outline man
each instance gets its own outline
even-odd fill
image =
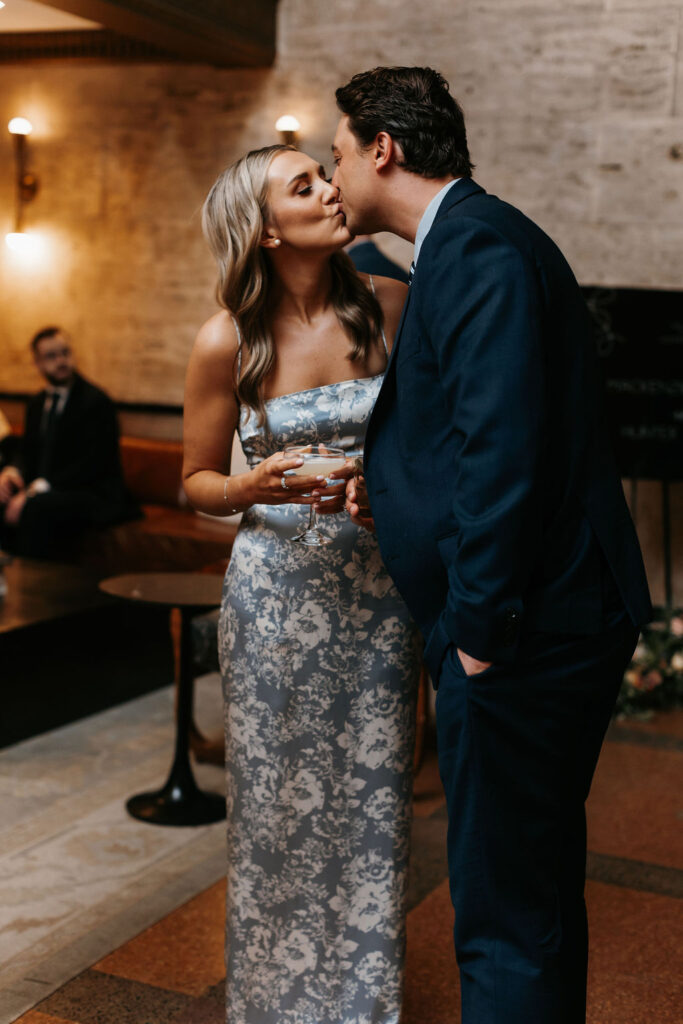
[[[583,896],[586,848],[584,803],[624,669],[651,610],[641,555],[599,414],[598,387],[590,323],[574,276],[553,241],[519,212],[473,182],[462,113],[440,74],[424,68],[379,68],[356,76],[336,94],[342,116],[333,147],[337,188],[352,233],[389,230],[415,243],[413,278],[383,385],[369,425],[365,449],[366,483],[383,557],[426,639],[425,659],[436,687],[439,761],[449,812],[448,853],[464,1024],[578,1024],[585,1020],[587,933]],[[354,487],[349,484],[349,509],[357,517]]]
[[[394,279],[406,284],[409,276],[406,271],[383,253],[376,244],[371,235],[358,235],[344,248],[358,271],[376,276],[381,276]]]
[[[31,343],[35,365],[48,386],[29,403],[19,457],[0,472],[0,547],[28,557],[61,557],[70,553],[74,542],[88,526],[112,523],[125,517],[125,493],[120,462],[116,413],[113,404],[106,394],[76,372],[69,337],[60,327],[47,327],[36,334]]]

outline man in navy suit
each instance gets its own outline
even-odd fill
[[[463,115],[440,74],[425,68],[379,68],[356,76],[335,94],[342,116],[334,143],[335,175],[348,225],[353,234],[389,230],[415,243],[413,276],[385,379],[368,428],[364,459],[370,503],[383,558],[426,638],[425,659],[437,692],[438,757],[449,813],[448,852],[464,1024],[579,1024],[585,1020],[587,932],[584,898],[586,843],[584,803],[625,667],[651,609],[639,547],[601,421],[596,360],[589,319],[572,271],[553,242],[519,211],[487,193],[472,180]],[[349,509],[358,518],[353,485],[349,486]]]

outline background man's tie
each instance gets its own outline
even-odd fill
[[[47,472],[54,444],[56,430],[57,412],[60,397],[59,393],[55,392],[51,395],[51,404],[47,413],[42,439],[41,452],[39,463],[39,476],[44,476]]]

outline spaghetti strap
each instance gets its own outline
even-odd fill
[[[241,375],[242,351],[242,337],[237,319],[231,313],[231,317],[237,333],[238,339],[237,368],[237,378],[238,382]]]
[[[383,324],[381,327],[381,334],[385,352],[388,361],[389,358],[389,352],[385,334]],[[371,274],[368,274],[373,294],[376,296],[376,293],[373,278]]]

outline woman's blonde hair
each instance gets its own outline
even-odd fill
[[[273,160],[281,152],[295,149],[291,146],[275,145],[250,152],[224,171],[211,188],[203,207],[202,222],[204,234],[218,264],[217,298],[220,305],[235,316],[241,331],[244,350],[240,375],[235,372],[235,389],[238,401],[257,411],[260,424],[266,420],[262,389],[263,382],[274,367],[275,349],[268,321],[273,287],[273,268],[261,244],[267,215],[268,171]],[[380,305],[357,274],[349,257],[340,251],[331,255],[332,284],[330,297],[341,326],[352,342],[349,360],[365,359],[380,336],[383,318]]]

